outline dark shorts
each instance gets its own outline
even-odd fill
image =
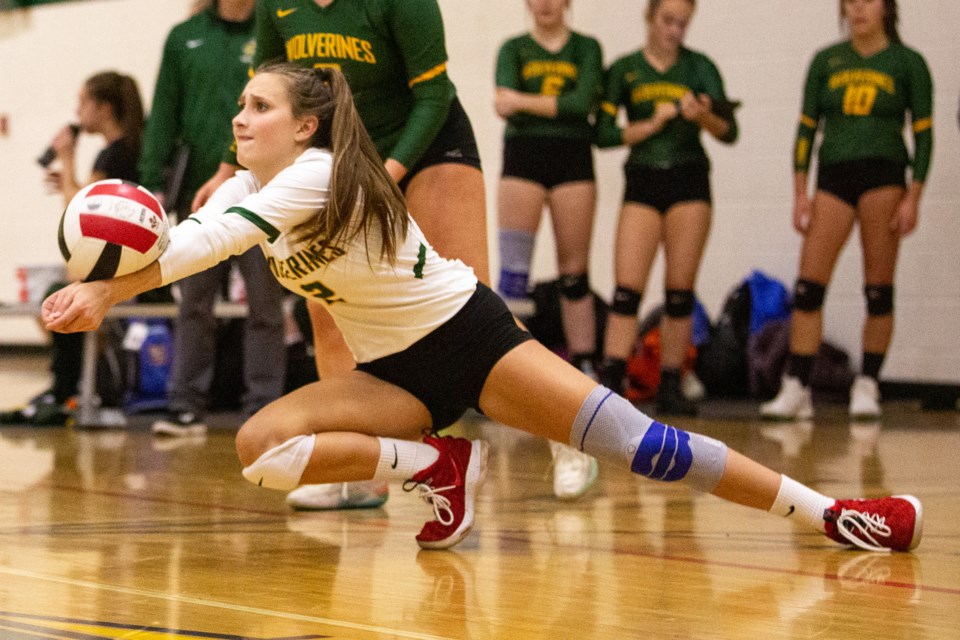
[[[702,163],[691,163],[663,169],[628,164],[624,168],[625,180],[624,203],[630,202],[650,207],[665,215],[673,205],[685,202],[701,201],[711,204],[712,198],[709,177],[709,165]]]
[[[532,338],[530,334],[520,329],[500,297],[483,284],[478,282],[477,290],[457,314],[438,328],[403,351],[366,363],[357,364],[357,369],[404,389],[413,395],[425,405],[433,419],[432,430],[437,431],[454,424],[469,407],[479,410],[480,395],[488,375],[496,363],[513,348]]]
[[[818,167],[817,189],[831,194],[842,200],[850,206],[856,208],[860,198],[869,191],[880,187],[893,186],[905,187],[905,166],[899,162],[878,158],[867,158]]]
[[[471,123],[458,98],[454,97],[451,103],[446,121],[423,155],[398,184],[404,193],[410,181],[417,173],[431,166],[447,163],[461,164],[480,169],[481,165],[479,152]]]
[[[548,190],[565,183],[584,181],[595,182],[595,177],[591,143],[587,141],[559,138],[527,137],[505,138],[503,148],[503,163],[502,176],[518,178],[538,183]]]

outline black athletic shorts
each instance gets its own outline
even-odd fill
[[[701,201],[711,204],[712,198],[709,176],[709,165],[705,163],[690,163],[664,169],[635,165],[624,165],[625,180],[624,203],[630,202],[654,208],[662,215],[666,214],[671,207],[679,203]]]
[[[357,369],[404,389],[421,401],[428,409],[433,419],[432,430],[436,432],[456,422],[469,407],[479,410],[480,395],[487,377],[494,366],[504,355],[520,344],[533,338],[530,334],[518,327],[512,315],[498,295],[479,282],[476,291],[457,314],[438,328],[403,351],[366,363],[357,364]]]
[[[458,98],[454,97],[451,103],[446,120],[431,144],[420,158],[399,183],[401,192],[405,192],[410,180],[419,172],[431,166],[447,163],[462,164],[480,169],[481,165],[480,156],[471,123]]]
[[[905,187],[905,166],[898,162],[881,158],[869,158],[855,160],[819,167],[817,179],[817,189],[831,194],[842,200],[850,206],[856,208],[860,199],[867,191],[886,186],[896,186]]]
[[[560,138],[532,137],[513,137],[504,139],[502,176],[518,178],[538,183],[548,190],[565,183],[584,181],[595,182],[595,177],[592,150],[592,144],[588,141]]]

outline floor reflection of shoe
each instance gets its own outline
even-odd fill
[[[849,411],[851,418],[858,420],[876,420],[881,415],[880,398],[878,384],[876,378],[860,375],[855,378],[850,392]]]
[[[782,452],[785,457],[792,458],[798,457],[803,447],[810,442],[813,429],[813,422],[808,420],[778,424],[762,427],[760,433],[763,438],[779,443],[782,448]]]
[[[440,455],[435,463],[416,474],[404,483],[404,491],[410,491],[419,487],[421,498],[433,506],[435,519],[426,523],[416,537],[419,547],[426,549],[445,549],[455,545],[468,535],[474,522],[475,497],[486,476],[488,448],[484,441],[450,437],[437,437],[427,436],[423,442],[436,448]]]
[[[598,464],[595,458],[572,447],[551,441],[550,444],[553,457],[553,489],[556,496],[561,499],[574,499],[583,495],[594,483],[598,475]]]
[[[365,509],[381,507],[389,497],[389,487],[387,483],[377,480],[355,482],[324,484],[309,484],[300,486],[287,494],[286,501],[288,505],[297,510],[314,511],[346,509]]]
[[[902,593],[905,600],[918,601],[920,594],[920,587],[917,578],[917,560],[913,554],[866,554],[840,551],[835,559],[837,563],[834,573],[841,590],[861,590],[874,586],[896,587],[898,594]]]
[[[852,421],[849,425],[849,431],[851,439],[851,449],[861,458],[877,454],[877,449],[881,432],[881,426],[879,422],[864,422]]]
[[[919,545],[922,535],[922,505],[915,496],[904,495],[867,500],[838,500],[824,515],[826,534],[833,540],[842,544],[851,544],[861,549],[875,551],[910,551]]]
[[[195,413],[191,411],[183,411],[177,412],[173,411],[167,413],[164,417],[154,422],[151,428],[152,432],[156,435],[162,436],[177,437],[196,436],[206,434],[207,426],[203,420]]]

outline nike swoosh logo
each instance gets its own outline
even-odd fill
[[[795,510],[795,506],[793,505],[791,505],[785,517],[789,517]]]
[[[194,39],[193,40],[189,40],[185,42],[187,49],[194,49],[204,44],[204,39]]]
[[[398,455],[396,446],[394,443],[393,448],[394,446],[394,452],[395,456],[393,464],[392,463],[391,468],[396,469],[398,464]]]
[[[298,8],[292,8],[284,10],[282,9],[277,9],[276,13],[277,17],[281,19],[286,17],[295,12]]]

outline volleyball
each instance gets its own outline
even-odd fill
[[[61,218],[58,234],[59,247],[67,266],[67,273],[70,279],[87,281],[107,279],[135,272],[157,260],[168,244],[168,219],[160,203],[152,193],[140,185],[119,179],[109,179],[93,183],[80,190],[71,200]]]

